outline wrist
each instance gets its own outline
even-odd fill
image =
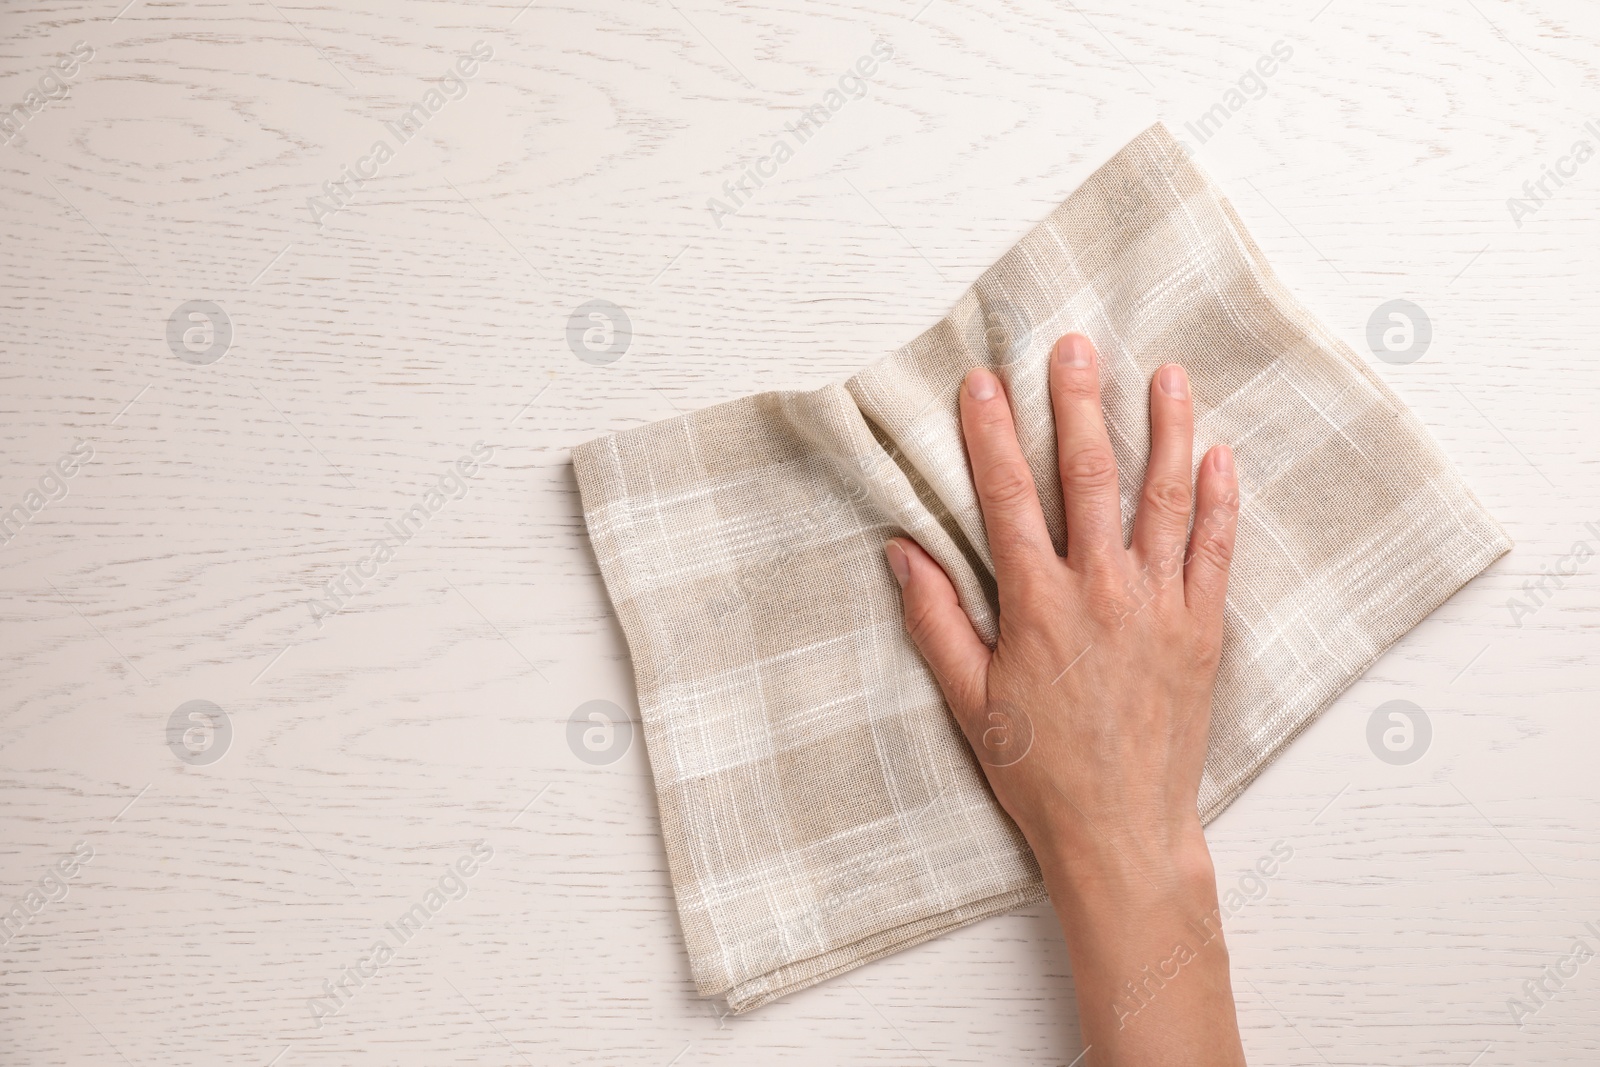
[[[1056,840],[1035,849],[1052,902],[1070,935],[1070,928],[1088,924],[1112,929],[1155,913],[1198,919],[1216,906],[1215,868],[1197,817],[1187,824],[1180,823],[1159,834],[1114,838],[1097,833],[1091,841],[1071,842]]]
[[[1046,879],[1070,957],[1085,1040],[1097,1048],[1095,1063],[1167,1063],[1244,1065],[1235,1027],[1228,950],[1224,939],[1213,862],[1197,827],[1157,846],[1111,848],[1100,854],[1088,850],[1047,861]]]
[[[1122,862],[1106,865],[1077,864],[1074,870],[1048,874],[1046,880],[1075,976],[1082,976],[1080,1011],[1100,1015],[1096,1030],[1115,1019],[1119,1030],[1131,1016],[1146,1017],[1145,1007],[1180,971],[1212,977],[1180,984],[1181,992],[1159,996],[1161,1007],[1147,1017],[1157,1019],[1180,1002],[1204,989],[1214,993],[1226,986],[1228,965],[1213,867],[1208,851],[1186,846],[1147,867]]]
[[[1046,882],[1054,892],[1060,890],[1071,896],[1095,896],[1117,889],[1139,886],[1164,892],[1206,886],[1214,890],[1214,867],[1198,816],[1190,813],[1136,832],[1106,832],[1094,827],[1070,827],[1029,839]]]

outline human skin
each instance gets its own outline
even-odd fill
[[[993,650],[978,636],[940,565],[910,538],[894,538],[884,550],[902,591],[906,631],[929,664],[999,800],[1026,838],[1039,862],[1070,956],[1089,1067],[1233,1067],[1244,1063],[1220,922],[1214,869],[1197,812],[1239,498],[1231,449],[1220,445],[1206,453],[1192,487],[1193,409],[1187,376],[1176,363],[1158,369],[1150,388],[1150,455],[1130,544],[1123,542],[1116,462],[1102,418],[1097,353],[1087,337],[1069,333],[1053,347],[1049,370],[1067,533],[1067,555],[1054,550],[1003,386],[987,368],[973,369],[961,389],[960,418],[999,589],[999,638]]]

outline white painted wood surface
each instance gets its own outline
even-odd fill
[[[607,0],[581,6],[378,1],[352,8],[287,0],[61,0],[0,10],[0,106],[22,103],[79,40],[94,52],[0,151],[0,509],[25,504],[56,461],[85,440],[94,454],[0,551],[0,905],[29,919],[0,949],[0,1062],[7,1064],[1069,1064],[1081,1053],[1066,958],[1047,908],[981,923],[734,1020],[692,996],[641,750],[590,767],[567,746],[567,716],[593,698],[633,707],[628,661],[584,535],[567,448],[590,437],[762,389],[816,387],[877,359],[937,319],[973,278],[1123,142],[1158,116],[1191,142],[1291,286],[1360,350],[1375,307],[1405,297],[1427,310],[1435,337],[1419,362],[1374,365],[1415,408],[1516,540],[1518,548],[1411,634],[1337,702],[1210,830],[1222,883],[1230,887],[1278,840],[1295,855],[1229,929],[1245,1041],[1253,1064],[1579,1065],[1600,1061],[1600,963],[1588,962],[1518,1028],[1506,1003],[1600,924],[1600,731],[1593,706],[1600,635],[1600,559],[1584,560],[1533,616],[1514,620],[1506,600],[1600,523],[1597,314],[1600,158],[1581,164],[1518,226],[1506,204],[1600,119],[1600,10],[1571,0],[1465,0],[1099,5],[882,0],[814,4]],[[480,440],[491,458],[335,616],[313,622],[310,603]],[[894,54],[736,213],[717,222],[706,206],[879,40]],[[362,158],[479,41],[493,57],[320,226],[306,201]],[[320,1026],[312,1004],[480,840],[494,855]],[[1368,751],[1367,718],[1391,698],[1426,708],[1434,736],[1422,760],[1392,767]],[[592,298],[627,309],[632,347],[608,367],[579,361],[564,338],[568,314]],[[173,709],[200,698],[226,710],[234,735],[221,761],[189,765],[166,744]],[[166,320],[187,300],[214,300],[233,323],[231,347],[209,365],[175,358]],[[1293,53],[1203,146],[1186,130],[1281,40]],[[81,841],[94,852],[33,915],[28,895]]]

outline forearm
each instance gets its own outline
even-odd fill
[[[1095,848],[1075,849],[1070,858],[1040,860],[1070,954],[1085,1046],[1085,1067],[1236,1067],[1245,1063],[1239,1038],[1212,863],[1196,822],[1192,837],[1176,846],[1137,850],[1101,839]]]

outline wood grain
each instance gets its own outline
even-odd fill
[[[1295,855],[1229,929],[1246,1047],[1258,1064],[1580,1065],[1600,1057],[1599,963],[1586,967],[1519,1029],[1506,1003],[1600,919],[1600,733],[1592,709],[1600,626],[1600,560],[1586,563],[1531,616],[1514,620],[1505,603],[1600,520],[1596,273],[1600,263],[1600,158],[1586,164],[1518,226],[1506,207],[1600,117],[1600,10],[1546,0],[1309,1],[1274,13],[1242,0],[1091,7],[1013,0],[975,8],[942,0],[445,4],[71,0],[12,4],[0,16],[0,107],[18,103],[79,40],[95,55],[0,151],[1,510],[18,503],[77,441],[94,455],[1,551],[0,905],[8,909],[81,841],[94,855],[0,952],[0,1059],[9,1064],[965,1064],[1071,1064],[1081,1051],[1066,958],[1048,908],[995,918],[733,1020],[692,996],[642,751],[590,767],[567,748],[567,716],[593,698],[633,708],[629,665],[584,533],[566,450],[587,438],[762,389],[813,387],[851,374],[935,322],[969,282],[1136,130],[1160,117],[1180,136],[1280,40],[1294,55],[1196,151],[1290,285],[1360,352],[1373,308],[1403,296],[1427,310],[1435,338],[1420,362],[1373,365],[1415,408],[1519,546],[1403,641],[1349,691],[1211,828],[1221,883],[1229,887],[1277,840]],[[895,55],[722,226],[706,206],[880,39]],[[310,1004],[479,840],[494,856],[336,1015],[317,1020]],[[310,603],[480,440],[493,456],[335,616],[314,621]],[[308,204],[478,42],[494,55],[338,212],[315,222]],[[1396,697],[1427,709],[1435,737],[1419,763],[1390,767],[1366,749],[1367,716]],[[594,367],[567,349],[567,315],[592,298],[626,308],[634,339],[621,361]],[[223,760],[190,766],[166,745],[171,712],[193,698],[216,702],[234,728]],[[217,302],[234,326],[229,351],[205,366],[174,357],[167,318],[191,299]]]

